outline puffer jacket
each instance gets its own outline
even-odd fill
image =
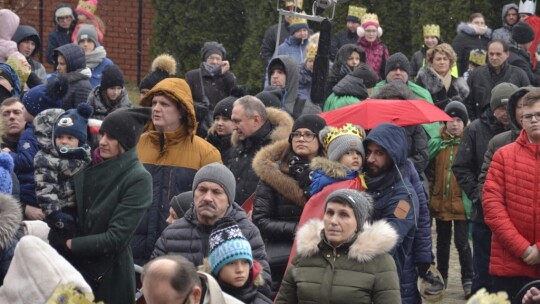
[[[151,258],[152,259],[168,254],[179,254],[185,257],[197,266],[203,264],[203,259],[208,256],[210,248],[209,239],[213,226],[202,224],[198,221],[194,205],[185,214],[183,218],[177,220],[167,227],[163,232],[156,243]],[[237,203],[232,203],[224,216],[230,217],[236,221],[242,232],[251,245],[253,259],[257,260],[262,266],[264,271],[263,276],[268,285],[271,282],[270,271],[264,244],[258,229],[247,217],[243,209]]]
[[[451,172],[452,164],[455,158],[461,140],[461,136],[457,137],[451,137],[446,131],[446,126],[441,127],[441,147],[434,160],[434,164],[435,169],[432,182],[430,184],[430,190],[431,196],[429,205],[432,216],[437,219],[445,221],[451,221],[458,220],[463,221],[467,219],[462,199],[462,191],[457,182],[455,175]]]
[[[290,56],[296,60],[297,64],[303,64],[306,56],[306,48],[308,43],[308,39],[301,39],[290,36],[280,45],[279,44],[277,55],[286,55]]]
[[[355,44],[344,44],[338,51],[335,59],[333,64],[330,69],[325,87],[325,93],[324,98],[327,99],[333,91],[333,89],[345,76],[349,74],[352,70],[347,64],[347,60],[353,52],[359,53],[361,65],[365,60],[365,54],[363,49],[359,46]]]
[[[461,77],[468,70],[470,51],[476,49],[481,49],[487,51],[488,44],[491,39],[492,30],[488,27],[483,34],[478,33],[472,25],[468,23],[462,22],[457,26],[457,31],[458,33],[451,44],[457,56],[458,75]]]
[[[506,277],[527,277],[536,279],[540,277],[540,265],[528,265],[520,257],[531,244],[540,246],[540,237],[538,233],[540,224],[537,220],[540,216],[540,212],[537,206],[537,199],[540,194],[540,187],[538,181],[540,174],[540,169],[538,165],[538,158],[539,148],[538,144],[531,143],[525,130],[522,130],[520,135],[516,141],[497,150],[494,155],[486,179],[483,192],[483,205],[486,224],[490,227],[493,233],[491,249],[490,275]]]
[[[376,72],[378,76],[381,80],[386,78],[385,69],[389,54],[388,48],[381,42],[380,38],[377,38],[372,42],[367,41],[365,37],[363,37],[358,40],[358,45],[364,49],[365,53],[365,62]]]
[[[472,121],[481,116],[485,109],[489,109],[492,88],[501,83],[506,82],[512,83],[518,87],[524,87],[530,85],[527,75],[522,69],[513,66],[505,62],[499,74],[496,74],[493,68],[489,64],[476,68],[468,77],[467,81],[470,91],[469,96],[465,99],[464,103],[467,108],[469,120]]]
[[[21,226],[22,218],[22,212],[16,199],[7,194],[0,193],[0,272],[0,286],[3,285],[4,278],[7,272],[14,254],[14,251],[18,241],[22,236]]]
[[[336,248],[330,245],[326,239],[323,230],[324,226],[322,220],[312,220],[304,225],[299,231],[297,237],[297,254],[291,264],[283,281],[276,303],[351,303],[352,299],[357,303],[400,303],[399,280],[394,262],[388,253],[395,245],[398,237],[392,226],[383,221],[375,221],[373,225],[367,224],[348,242]]]
[[[407,159],[407,141],[405,132],[403,128],[385,122],[372,130],[363,142],[366,147],[371,141],[385,149],[395,165],[382,176],[374,177],[366,176],[367,192],[372,195],[375,201],[373,220],[386,219],[397,232],[399,236],[396,245],[391,252],[395,261],[400,280],[400,286],[402,303],[420,303],[420,297],[417,287],[417,274],[415,266],[413,245],[419,217],[419,199],[408,177],[410,168]]]
[[[150,90],[140,102],[141,106],[150,107],[153,94],[159,92],[168,94],[186,109],[186,117],[184,125],[176,130],[164,133],[157,130],[151,121],[147,123],[146,130],[142,135],[136,148],[141,162],[152,176],[153,184],[153,199],[152,204],[139,224],[131,243],[135,264],[144,265],[149,259],[157,240],[166,226],[166,220],[169,215],[169,203],[172,198],[180,193],[192,190],[192,182],[197,170],[206,165],[215,162],[221,162],[219,151],[201,138],[195,135],[196,127],[195,111],[189,87],[184,80],[177,78],[167,78]]]
[[[232,134],[226,135],[220,135],[216,133],[215,126],[215,122],[208,131],[208,133],[205,139],[208,142],[212,145],[217,148],[220,153],[224,165],[228,165],[229,156],[232,150],[232,145],[231,140]]]
[[[22,203],[30,205],[34,207],[39,207],[36,200],[36,194],[34,172],[34,158],[40,148],[36,137],[34,133],[34,127],[32,123],[27,123],[25,129],[19,139],[19,143],[17,146],[17,150],[9,153],[13,159],[15,164],[14,171],[19,181],[21,191],[20,200]]]
[[[444,87],[443,80],[436,74],[434,70],[428,67],[422,67],[418,73],[416,84],[417,84],[427,89],[430,93],[434,104],[443,110],[450,101],[458,101],[463,102],[469,94],[469,89],[466,81],[463,77],[458,78],[452,77],[450,86],[448,90]]]
[[[350,74],[349,74],[344,77],[333,87],[332,92],[328,97],[325,102],[324,107],[324,112],[340,108],[351,104],[356,103],[368,98],[368,92],[363,80]]]
[[[513,3],[508,3],[510,4],[505,4],[502,9],[502,27],[494,30],[493,32],[492,39],[498,39],[506,41],[509,45],[513,43],[512,35],[512,31],[513,25],[509,25],[506,21],[505,17],[510,9],[514,9],[517,12],[519,9],[517,5]]]
[[[123,89],[120,95],[115,102],[111,103],[108,99],[105,92],[101,90],[99,85],[93,89],[91,93],[88,97],[87,102],[92,106],[94,110],[92,116],[93,119],[103,120],[107,115],[116,110],[122,108],[129,108],[133,107],[128,95],[127,90]]]
[[[478,179],[484,160],[485,151],[490,140],[495,135],[505,131],[504,127],[496,119],[493,115],[492,111],[488,107],[480,119],[473,121],[470,125],[466,127],[452,166],[452,170],[459,185],[465,193],[472,203],[471,214],[471,221],[479,223],[484,223],[482,208],[478,195]]]
[[[277,141],[287,139],[292,129],[293,122],[290,116],[284,111],[273,108],[267,108],[268,119],[257,131],[247,138],[241,141],[240,140],[236,131],[233,131],[231,140],[233,147],[226,164],[236,178],[236,192],[235,199],[239,204],[243,204],[256,190],[259,179],[255,173],[252,164],[253,159],[258,151],[262,148]]]
[[[86,61],[84,52],[80,46],[71,44],[67,44],[55,49],[55,59],[60,53],[65,59],[67,72],[65,76],[68,80],[69,85],[68,90],[63,99],[63,109],[66,110],[74,108],[77,108],[78,104],[86,102],[92,90],[92,86],[89,80],[92,74],[91,70],[86,67]]]

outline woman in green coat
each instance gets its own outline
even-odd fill
[[[326,201],[323,221],[313,220],[301,227],[297,234],[297,254],[289,267],[284,279],[276,303],[382,303],[386,304],[401,303],[399,281],[394,260],[387,252],[395,246],[398,236],[395,230],[386,221],[379,221],[369,224],[373,203],[368,194],[350,189],[340,189],[331,194]]]
[[[79,236],[67,241],[66,245],[71,251],[77,268],[92,287],[97,301],[103,301],[108,304],[135,303],[135,280],[134,265],[130,243],[133,234],[139,222],[152,202],[152,178],[140,162],[135,148],[143,127],[150,117],[150,108],[135,108],[133,109],[120,109],[108,115],[103,122],[100,129],[102,136],[98,148],[93,152],[93,164],[75,177],[75,187],[77,200]]]

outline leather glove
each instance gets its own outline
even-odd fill
[[[68,260],[72,258],[72,254],[71,250],[67,247],[67,242],[68,238],[62,233],[62,231],[56,228],[52,228],[49,232],[48,237],[49,243],[53,248],[57,250],[59,254],[60,254]]]

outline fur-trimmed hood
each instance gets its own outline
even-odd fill
[[[209,262],[209,258],[205,257],[202,264],[198,266],[198,270],[202,272],[206,273],[212,276],[212,273],[211,268]],[[260,286],[264,286],[266,283],[262,275],[262,271],[260,271],[256,276],[254,280],[253,281],[253,285],[258,287]],[[254,263],[256,262],[255,260]]]
[[[390,224],[383,220],[379,220],[371,224],[368,223],[364,224],[363,229],[349,247],[348,252],[349,259],[353,259],[359,262],[366,262],[371,260],[378,255],[390,252],[396,244],[398,239],[398,234]],[[321,235],[321,231],[324,227],[323,221],[315,219],[308,222],[299,229],[296,236],[297,248],[297,254],[302,257],[310,257],[316,254],[320,251],[319,244],[323,241]]]
[[[269,145],[261,149],[255,156],[252,163],[252,166],[256,174],[260,179],[273,188],[284,197],[290,200],[299,206],[302,207],[307,203],[303,191],[300,187],[297,180],[280,170],[280,161],[282,156],[289,147],[289,143],[288,140],[284,139]]]
[[[293,124],[293,120],[291,116],[286,112],[282,110],[274,108],[266,108],[268,116],[268,120],[273,128],[270,135],[269,135],[272,143],[276,142],[280,140],[287,139],[292,129]],[[234,147],[239,147],[240,141],[237,132],[233,131],[231,139],[231,142]]]
[[[19,229],[20,225],[22,221],[22,213],[18,201],[10,195],[0,193],[0,250],[5,250],[12,241],[16,234]]]
[[[311,160],[310,167],[313,171],[317,170],[321,170],[326,176],[333,178],[344,178],[350,173],[350,169],[344,165],[338,162],[330,160],[325,157],[316,157]]]
[[[418,77],[426,89],[432,94],[436,94],[441,91],[444,87],[443,80],[430,68],[426,66],[421,68],[418,73]],[[468,96],[470,91],[465,79],[461,77],[457,78],[452,76],[451,86],[456,90],[458,94],[449,98],[452,100],[456,100],[463,101]]]

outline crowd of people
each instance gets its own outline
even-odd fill
[[[76,298],[107,303],[133,303],[143,295],[146,303],[418,303],[441,300],[449,283],[451,238],[458,252],[463,299],[477,299],[495,292],[506,303],[540,303],[540,238],[537,233],[540,126],[540,55],[540,18],[536,14],[536,1],[525,0],[502,7],[503,27],[492,31],[479,11],[457,26],[458,34],[451,43],[444,43],[438,24],[423,25],[424,45],[410,59],[397,50],[389,50],[383,41],[383,28],[375,12],[349,5],[345,30],[333,34],[324,85],[313,77],[320,39],[302,16],[301,1],[285,1],[285,9],[295,13],[268,29],[261,44],[261,58],[266,67],[264,89],[253,97],[237,82],[224,45],[212,40],[201,45],[201,66],[178,78],[176,60],[166,53],[155,57],[149,72],[139,84],[140,101],[129,100],[122,69],[110,60],[104,47],[105,25],[96,13],[98,0],[80,0],[76,8],[61,3],[54,11],[55,30],[47,35],[46,60],[55,67],[49,75],[35,56],[43,46],[36,29],[22,23],[14,12],[0,8],[0,299],[8,303],[45,303],[47,299]],[[448,115],[449,121],[400,126],[388,121],[368,129],[352,117],[340,125],[331,125],[319,114],[358,104],[367,99],[396,100],[422,100]],[[311,99],[312,85],[323,87],[324,101]],[[432,240],[432,224],[437,236]]]

